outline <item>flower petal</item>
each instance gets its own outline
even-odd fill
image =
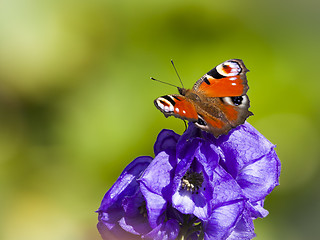
[[[148,217],[150,225],[153,228],[157,226],[163,219],[161,216],[165,211],[167,207],[167,202],[161,195],[153,193],[154,192],[149,191],[147,187],[143,185],[141,185],[141,191],[147,200],[146,201],[146,208],[148,213]]]
[[[162,151],[168,150],[170,149],[175,151],[176,145],[180,136],[173,131],[171,130],[164,129],[158,134],[157,139],[154,145],[154,151],[155,155],[156,155]]]
[[[171,182],[174,169],[176,163],[176,159],[174,154],[170,154],[170,150],[166,152],[160,152],[155,158],[144,172],[140,179],[139,179],[141,191],[145,198],[146,202],[146,207],[148,211],[148,215],[150,224],[153,228],[154,227],[159,224],[159,218],[161,214],[165,211],[168,200],[171,200],[171,193],[172,195],[171,186]]]
[[[139,180],[140,183],[145,185],[149,190],[157,194],[162,194],[166,195],[167,192],[170,186],[173,173],[175,167],[177,163],[174,152],[167,151],[169,152],[160,152],[154,159],[151,163],[148,168],[146,168],[143,174]]]
[[[250,124],[246,122],[245,124],[239,126],[233,130],[227,135],[223,135],[217,139],[212,139],[216,144],[216,145],[220,147],[223,152],[223,159],[225,162],[227,170],[235,179],[236,177],[243,167],[254,162],[262,157],[266,154],[270,152],[275,146],[271,143],[261,134],[254,128]]]
[[[122,201],[122,207],[125,213],[125,215],[129,217],[140,216],[140,214],[139,207],[143,206],[144,200],[144,199],[140,191],[137,191],[134,195],[130,196],[125,196],[123,200]]]
[[[179,224],[176,220],[172,219],[171,219],[159,225],[147,234],[143,236],[143,238],[155,240],[175,240],[178,236],[180,228]]]
[[[203,167],[203,171],[209,176],[210,182],[214,173],[213,174],[214,169],[218,166],[219,160],[219,154],[218,156],[219,151],[217,147],[214,145],[210,143],[203,141],[202,141],[198,151],[195,152],[195,157],[202,166]]]
[[[254,219],[259,218],[257,217],[262,218],[266,217],[269,213],[266,209],[263,208],[264,204],[264,200],[260,200],[262,201],[252,202],[247,202],[246,207],[250,213],[250,216]]]
[[[236,226],[229,237],[228,236],[227,240],[248,240],[253,238],[257,235],[254,232],[254,227],[252,219],[247,211],[244,211],[240,220],[236,225]]]
[[[219,164],[214,170],[214,173],[213,178],[211,183],[213,186],[213,194],[214,196],[211,204],[214,206],[221,205],[222,205],[227,202],[231,202],[245,199],[243,195],[242,190],[235,180],[231,177],[231,175],[224,170]]]
[[[113,209],[109,208],[107,212],[100,211],[98,216],[99,222],[103,222],[104,225],[110,230],[111,230],[116,227],[118,222],[124,215],[124,211],[122,211],[118,209]]]
[[[135,202],[139,200],[141,204],[141,199],[137,198],[137,196],[139,193],[139,184],[137,183],[137,179],[140,175],[150,163],[153,159],[150,157],[138,157],[126,167],[117,180],[114,184],[105,195],[103,199],[100,207],[97,212],[99,213],[98,220],[102,224],[116,236],[120,237],[128,234],[120,228],[119,223],[126,215],[133,217],[140,216],[138,217],[143,218],[136,208],[136,211],[130,211],[133,209],[129,207],[131,210],[126,212],[125,209],[128,206],[136,206]]]
[[[111,230],[110,230],[106,227],[104,223],[99,221],[97,225],[97,228],[103,240],[141,240],[141,238],[139,236],[133,235],[127,232],[123,231],[123,230],[118,224],[117,227]]]
[[[217,239],[221,240],[226,239],[231,233],[234,229],[236,224],[239,220],[244,209],[244,201],[240,201],[221,206],[213,210],[212,216],[209,221],[207,221],[203,222],[204,232],[205,233],[204,238],[206,240]]]
[[[148,156],[141,156],[132,161],[123,171],[117,180],[105,195],[99,208],[98,211],[106,211],[110,207],[115,205],[120,206],[122,202],[118,200],[122,198],[123,200],[124,196],[129,196],[133,195],[136,191],[138,184],[136,180],[144,169],[149,165],[152,160],[152,158]]]
[[[124,230],[135,235],[142,235],[147,233],[152,230],[148,223],[147,218],[144,218],[140,216],[131,217],[125,216],[124,217],[120,219],[119,224],[123,230]]]
[[[192,198],[192,193],[188,191],[176,191],[173,196],[172,199],[173,206],[179,211],[184,214],[193,214],[195,208],[195,204]]]
[[[280,162],[273,148],[269,152],[256,161],[243,167],[243,168],[236,178],[237,182],[241,187],[246,197],[252,202],[258,201],[264,199],[267,195],[271,193],[275,186],[279,185],[280,166]]]
[[[190,191],[186,189],[181,189],[181,180],[188,171],[193,172],[201,172],[205,175],[204,168],[200,163],[196,157],[206,158],[201,151],[202,139],[192,139],[185,143],[185,145],[181,147],[177,153],[181,157],[180,161],[177,166],[173,182],[173,190],[172,203],[173,207],[179,211],[184,214],[193,214],[201,219],[207,219],[210,214],[209,203],[212,197],[212,194],[210,195],[203,193],[206,191],[199,190],[198,194]],[[207,185],[209,178],[206,176],[204,176],[204,180],[203,185]],[[206,186],[208,192],[212,189],[211,186]]]
[[[193,194],[192,199],[195,204],[193,205],[195,206],[194,209],[193,214],[200,219],[204,220],[208,219],[211,213],[211,207],[208,203],[207,199],[211,199],[212,196],[208,197],[202,196],[202,194]]]

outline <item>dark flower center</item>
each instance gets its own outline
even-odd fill
[[[198,173],[199,172],[193,172],[187,171],[185,175],[182,177],[181,182],[181,188],[191,192],[194,193],[198,194],[198,191],[201,187],[204,180],[203,174],[202,172]]]
[[[146,203],[144,200],[139,208],[138,206],[139,213],[145,218],[147,218],[147,214]]]

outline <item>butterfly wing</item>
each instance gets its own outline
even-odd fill
[[[185,96],[179,95],[167,95],[160,97],[153,101],[155,105],[166,117],[170,116],[174,116],[181,119],[185,120],[192,121],[192,122],[197,121],[198,117],[196,109],[194,105],[191,100],[186,98]]]
[[[154,101],[155,105],[166,117],[170,116],[174,116],[181,119],[194,122],[197,127],[211,133],[216,137],[227,133],[232,129],[245,122],[246,118],[253,114],[249,111],[250,103],[246,93],[248,89],[246,74],[248,71],[241,59],[231,59],[215,67],[196,82],[193,89],[189,90],[178,88],[181,95],[166,95],[158,98]]]
[[[246,76],[246,72],[248,72],[248,70],[245,66],[242,60],[238,59],[232,59],[220,64],[211,70],[197,81],[194,86],[193,90],[208,97],[225,97],[240,96],[246,94],[248,88]]]
[[[198,114],[198,120],[194,122],[197,127],[208,132],[212,133],[216,138],[222,134],[226,134],[232,129],[245,122],[246,118],[253,114],[248,110],[249,106],[249,100],[246,94],[239,97],[228,97],[214,98],[210,98],[200,104],[195,103],[196,110]]]
[[[253,114],[248,110],[250,106],[250,102],[246,93],[248,89],[246,74],[248,70],[241,59],[231,59],[220,64],[211,70],[196,82],[192,90],[196,94],[200,97],[201,103],[196,108],[199,115],[199,120],[195,122],[196,126],[204,130],[212,133],[216,138],[222,134],[227,134],[231,129],[243,124],[248,117]]]

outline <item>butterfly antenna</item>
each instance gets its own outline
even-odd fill
[[[152,77],[150,79],[161,83],[169,85],[174,87],[179,88],[179,87],[173,84],[169,83],[156,79]]]
[[[171,60],[172,65],[179,79],[182,86],[183,89],[184,87],[184,86],[181,79],[175,66],[173,60]]]

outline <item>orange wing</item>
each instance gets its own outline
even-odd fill
[[[248,88],[246,76],[246,72],[248,72],[248,70],[245,66],[242,60],[238,59],[232,59],[220,64],[211,70],[196,82],[193,88],[193,90],[208,97],[225,97],[240,96],[246,94]]]
[[[241,124],[243,124],[248,117],[253,114],[247,109],[251,106],[247,95],[242,95],[244,96],[232,97],[210,98],[210,104],[206,104],[201,107],[197,107],[198,117],[198,121],[195,122],[195,125],[201,129],[211,133],[216,137],[217,137],[223,134],[227,134],[231,129],[236,127]]]

